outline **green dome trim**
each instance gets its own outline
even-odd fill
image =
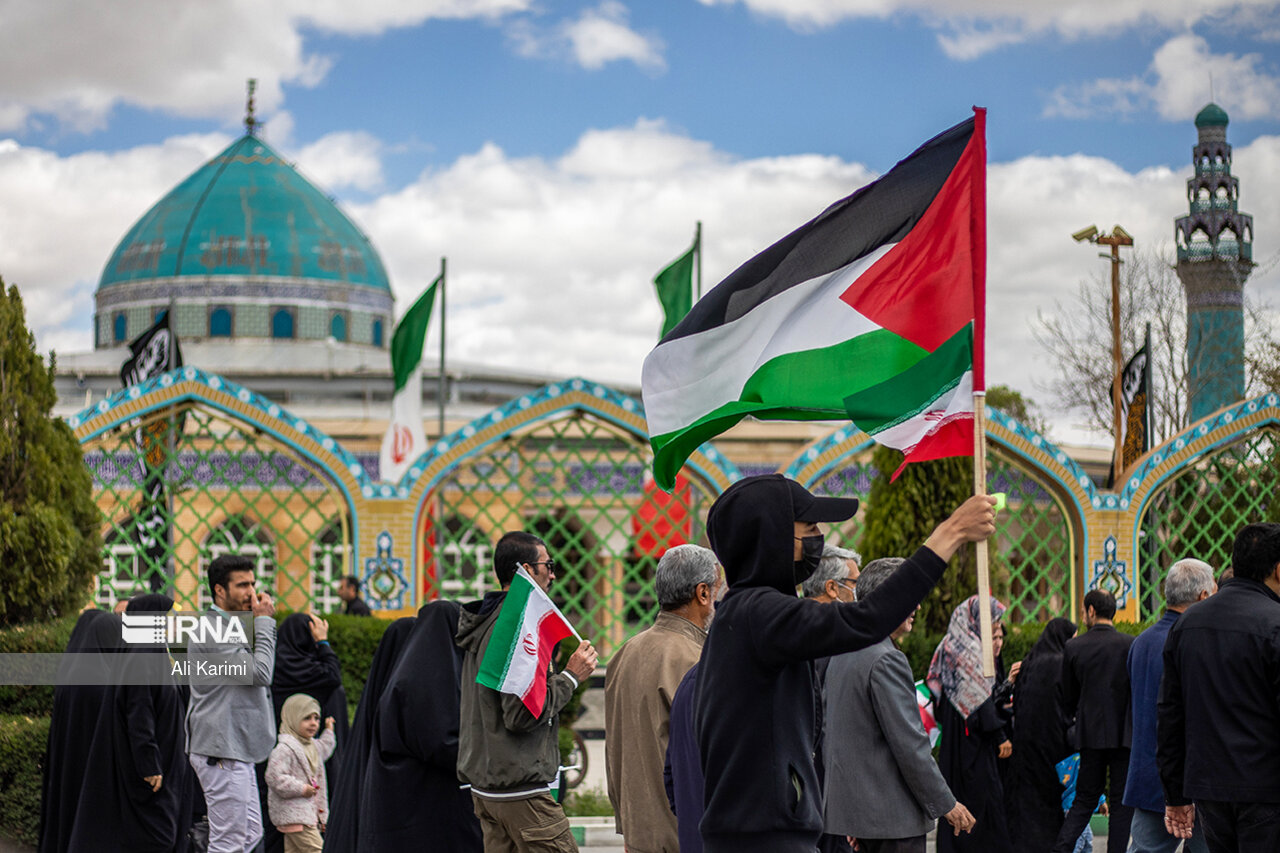
[[[1228,114],[1219,106],[1211,102],[1201,110],[1197,115],[1195,119],[1195,125],[1197,128],[1217,126],[1227,126],[1229,122]]]
[[[247,134],[182,181],[136,222],[112,252],[100,278],[99,290],[116,284],[175,277],[247,276],[259,279],[275,277],[329,281],[391,292],[385,269],[370,241],[336,205],[263,141]]]

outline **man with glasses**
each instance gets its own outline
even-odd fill
[[[501,590],[489,592],[482,600],[463,604],[459,617],[457,643],[464,651],[460,684],[460,711],[458,777],[471,787],[473,806],[481,826],[485,851],[577,851],[563,808],[551,797],[550,788],[559,773],[558,716],[580,684],[591,675],[598,657],[590,642],[582,640],[563,671],[548,676],[546,697],[541,714],[534,718],[520,698],[477,684],[476,677],[495,626],[503,600],[517,571],[523,568],[545,592],[555,578],[555,566],[542,539],[521,531],[504,533],[494,550],[494,570]]]
[[[857,552],[825,543],[815,572],[801,583],[801,590],[804,597],[819,603],[851,602],[856,600],[855,586],[860,574],[861,557]],[[824,730],[823,716],[824,710],[823,699],[825,680],[830,658],[823,657],[813,661],[816,721],[815,728],[814,762],[820,788],[825,785],[823,752]],[[818,846],[821,853],[832,853],[849,849],[849,845],[843,836],[825,834],[820,838]]]

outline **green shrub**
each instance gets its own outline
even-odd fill
[[[38,840],[42,787],[42,775],[49,732],[50,719],[46,716],[0,716],[0,792],[0,833],[24,843],[34,845]]]
[[[44,622],[0,628],[0,654],[35,653],[60,653],[64,652],[79,614]],[[52,713],[53,699],[53,687],[49,685],[0,685],[0,713],[39,716],[48,716]]]
[[[612,805],[607,795],[599,786],[593,788],[585,789],[579,788],[569,792],[566,796],[563,806],[566,815],[572,817],[607,816],[614,816],[614,811]]]

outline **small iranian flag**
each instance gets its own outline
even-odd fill
[[[546,697],[547,676],[553,651],[559,642],[569,636],[580,637],[542,588],[536,584],[524,569],[519,569],[513,578],[500,610],[477,675],[477,683],[501,692],[519,696],[528,710],[537,718],[541,715]]]
[[[931,747],[936,745],[940,737],[941,732],[936,721],[933,694],[924,681],[915,682],[916,694],[916,699],[922,723]]]
[[[685,461],[699,446],[748,416],[771,420],[850,420],[879,443],[903,450],[907,462],[973,454],[973,392],[983,389],[985,246],[985,110],[975,109],[975,116],[935,137],[876,181],[840,201],[739,268],[707,294],[646,358],[641,379],[657,483],[669,491]]]
[[[426,450],[427,446],[423,425],[421,406],[422,381],[421,362],[426,332],[429,324],[440,278],[437,278],[405,314],[395,328],[391,343],[391,358],[395,387],[392,405],[392,416],[381,446],[379,475],[382,480],[392,482],[400,480],[411,463]]]

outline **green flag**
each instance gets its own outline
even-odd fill
[[[692,282],[695,252],[700,249],[696,239],[694,245],[684,254],[661,271],[654,280],[659,300],[663,308],[665,316],[661,337],[665,338],[692,308]]]
[[[421,360],[425,336],[432,312],[436,292],[440,281],[438,277],[406,313],[395,328],[391,343],[391,356],[396,392],[404,387],[413,371],[417,369]]]

